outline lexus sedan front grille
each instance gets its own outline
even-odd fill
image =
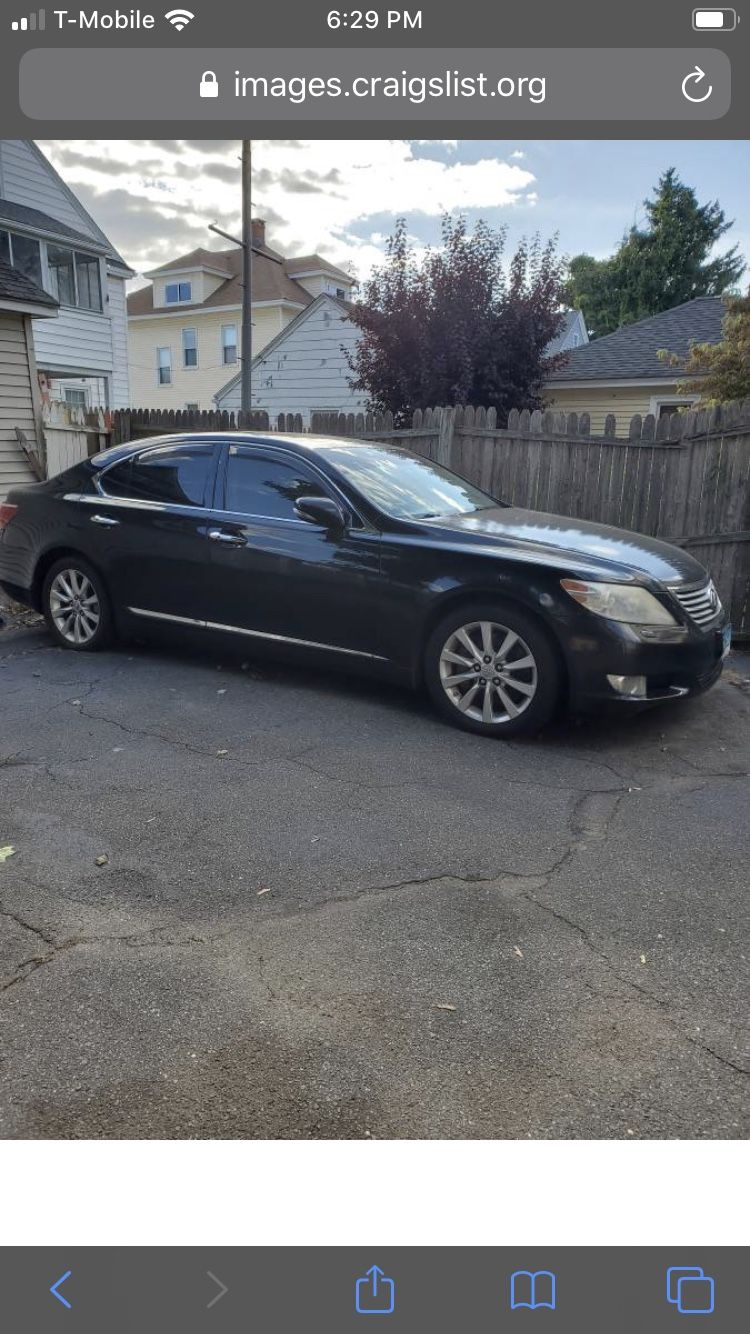
[[[710,580],[700,588],[694,589],[671,588],[672,592],[691,619],[701,626],[708,624],[719,614],[722,608],[713,582]]]

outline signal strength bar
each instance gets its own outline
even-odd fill
[[[11,22],[12,31],[44,31],[46,24],[46,12],[44,8],[37,11],[38,12]]]

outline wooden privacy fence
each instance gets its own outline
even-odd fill
[[[91,454],[99,452],[109,444],[111,437],[109,416],[100,409],[88,410],[57,401],[44,405],[42,412],[42,425],[46,476],[52,477],[82,461]]]
[[[615,417],[607,417],[604,436],[591,436],[588,414],[512,411],[504,428],[498,428],[495,410],[469,407],[433,408],[415,412],[410,427],[395,429],[392,414],[311,414],[312,432],[395,441],[446,466],[497,498],[521,507],[602,522],[652,535],[686,548],[709,569],[731,617],[736,638],[750,639],[750,405],[749,401],[659,418],[634,416],[627,439],[615,437]],[[300,433],[303,428],[299,414],[281,414],[271,426],[266,413],[168,412],[132,410],[114,413],[113,442],[182,431],[273,430]]]

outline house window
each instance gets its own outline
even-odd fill
[[[341,288],[337,288],[335,293],[337,297],[342,299],[346,297],[346,293],[345,289]]]
[[[171,347],[162,347],[157,349],[157,378],[159,386],[167,386],[172,384],[172,370]]]
[[[233,365],[237,363],[237,326],[234,324],[222,326],[221,334],[222,352],[222,361],[224,365]]]
[[[165,285],[165,303],[172,304],[183,302],[190,302],[192,299],[192,283],[188,281],[189,282],[169,283]]]
[[[102,311],[102,303],[99,266],[99,261],[95,257],[79,253],[48,242],[47,249],[47,261],[50,278],[50,289],[62,305],[97,311]]]
[[[98,311],[102,311],[102,303],[99,261],[95,257],[79,253],[74,255],[76,273],[78,297],[78,306],[83,309]]]
[[[84,409],[87,407],[87,395],[85,390],[78,388],[70,388],[66,387],[64,390],[64,398],[65,402],[72,406]]]
[[[76,302],[75,283],[75,273],[73,252],[67,249],[50,244],[48,248],[48,265],[52,292],[63,305],[75,306]]]
[[[9,237],[10,260],[12,267],[29,278],[40,286],[42,285],[42,276],[40,250],[40,245],[37,240],[18,234],[11,233]]]
[[[9,232],[0,230],[0,259],[10,266],[11,263],[10,240]]]
[[[185,411],[199,411],[199,402],[189,402],[185,404]]]
[[[196,328],[183,328],[182,333],[183,365],[186,368],[195,368],[198,364],[197,333]]]
[[[687,410],[698,402],[698,396],[669,396],[667,397],[652,397],[649,406],[649,412],[659,420],[663,417],[674,415],[682,410]]]

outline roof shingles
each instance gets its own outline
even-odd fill
[[[63,238],[86,249],[105,254],[124,269],[133,272],[111,244],[103,244],[97,239],[75,230],[66,224],[39,210],[0,197],[0,226],[5,224],[28,228],[41,233]]]
[[[203,267],[218,269],[227,273],[227,279],[201,303],[181,304],[173,309],[184,311],[209,310],[242,304],[242,251],[239,246],[230,249],[214,252],[199,248],[153,272],[158,273],[180,269]],[[253,302],[283,301],[300,306],[307,306],[313,299],[312,295],[289,275],[284,262],[270,248],[253,246]],[[158,315],[167,312],[172,308],[154,305],[154,288],[153,285],[131,292],[128,297],[128,316]]]
[[[625,326],[610,334],[566,352],[566,361],[547,377],[547,382],[561,383],[570,381],[609,380],[675,379],[675,371],[667,371],[656,355],[659,350],[665,349],[681,358],[687,355],[691,343],[718,343],[722,336],[722,321],[726,311],[720,297],[700,297],[656,315]]]
[[[33,305],[47,308],[51,310],[56,310],[59,304],[55,298],[45,291],[32,280],[20,272],[14,269],[5,261],[0,258],[0,301],[10,303],[18,303],[22,305]]]

